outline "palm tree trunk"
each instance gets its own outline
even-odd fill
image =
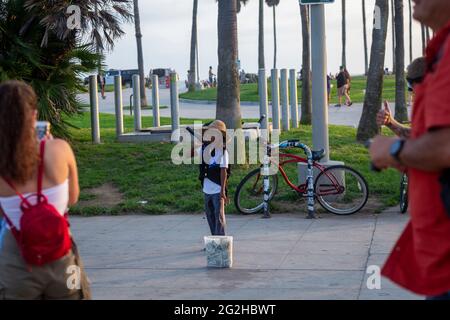
[[[412,20],[412,0],[407,1],[409,2],[409,62],[411,63],[413,59],[413,51],[412,34],[412,25],[413,27]]]
[[[273,21],[274,39],[274,60],[273,69],[276,69],[277,61],[277,37],[276,20],[276,7],[274,4],[273,9]]]
[[[310,125],[312,120],[312,108],[311,85],[311,79],[310,75],[311,65],[310,35],[310,29],[309,6],[305,6],[300,4],[300,10],[302,25],[302,38],[303,42],[302,65],[302,89],[301,112],[301,123],[304,124]]]
[[[365,75],[367,75],[368,71],[368,64],[369,66],[368,57],[368,47],[367,38],[366,19],[366,13],[365,0],[362,0],[362,6],[363,26],[363,34],[364,48],[365,68]]]
[[[259,69],[264,69],[265,67],[264,46],[264,0],[259,0],[259,23],[258,44],[258,65]]]
[[[217,101],[216,118],[224,121],[228,128],[236,129],[241,127],[240,92],[240,88],[237,68],[236,63],[238,56],[237,14],[237,1],[218,0],[218,60],[219,64],[218,69],[218,82]]]
[[[342,66],[346,67],[346,0],[342,0]]]
[[[395,20],[395,8],[394,1],[396,0],[391,0],[391,8],[392,36],[392,40],[393,66],[392,70],[394,74],[396,70],[396,53],[395,49],[396,39]]]
[[[140,18],[138,0],[134,0],[134,14],[135,28],[137,45],[138,63],[139,72],[140,78],[140,86],[141,102],[141,106],[147,106],[147,101],[145,89],[145,85],[144,64],[143,56],[142,39],[142,35],[140,25]]]
[[[197,83],[200,83],[200,78],[199,61],[199,50],[198,39],[198,35],[196,38],[196,69],[197,73],[196,71],[197,80],[196,78]]]
[[[405,60],[404,37],[404,7],[403,0],[395,0],[395,16],[396,44],[396,68],[395,72],[396,76],[395,115],[395,119],[400,122],[406,122],[408,119],[408,114],[406,105],[405,90],[406,83],[405,80]]]
[[[430,40],[430,28],[428,27],[425,28],[426,38],[426,43],[428,46],[428,44]]]
[[[190,57],[190,61],[189,80],[188,78],[189,86],[189,91],[191,92],[195,91],[196,74],[197,42],[197,18],[198,4],[198,0],[193,0],[193,8],[192,23],[191,40]]]
[[[422,44],[422,53],[425,54],[426,45],[426,41],[425,28],[424,24],[421,24],[421,28]]]
[[[376,8],[379,8],[381,23],[381,28],[373,28],[372,35],[372,45],[366,91],[362,115],[359,124],[357,135],[357,140],[363,143],[380,132],[376,122],[377,114],[381,106],[382,100],[383,79],[385,58],[387,29],[389,16],[389,4],[388,0],[376,0]]]

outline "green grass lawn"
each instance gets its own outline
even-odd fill
[[[352,86],[350,94],[353,102],[360,103],[364,101],[364,91],[366,88],[366,78],[362,76],[352,77]],[[200,100],[216,100],[217,94],[217,88],[211,88],[200,91],[184,93],[179,96],[183,99]],[[258,85],[256,84],[243,84],[241,87],[241,101],[251,102],[255,102],[259,101],[259,97],[257,89]],[[390,101],[395,101],[395,76],[386,76],[384,82],[383,99]],[[332,81],[333,86],[331,94],[331,103],[336,104],[337,102],[337,93],[336,80]],[[301,101],[301,88],[299,83],[298,91],[299,101]],[[269,100],[271,100],[271,85],[268,83]]]
[[[105,207],[100,203],[92,206],[74,207],[71,212],[84,215],[138,213],[158,214],[173,213],[194,213],[203,211],[202,192],[197,178],[198,172],[197,165],[183,165],[179,166],[172,164],[170,156],[173,144],[163,143],[132,144],[115,142],[114,115],[100,114],[102,145],[93,145],[90,141],[90,113],[82,113],[69,121],[80,129],[72,129],[73,139],[72,144],[77,157],[80,179],[81,199],[88,200],[95,198],[88,190],[110,183],[116,187],[123,197],[123,201],[113,207]],[[367,149],[355,142],[355,129],[341,126],[330,126],[330,134],[331,156],[333,160],[340,160],[360,171],[368,181],[371,197],[379,202],[381,206],[396,205],[398,197],[399,174],[392,170],[379,174],[370,172]],[[301,200],[282,182],[279,191],[272,204],[273,212],[306,212],[304,200]],[[233,165],[230,183],[230,194],[233,195],[237,184],[255,166]],[[283,139],[296,138],[311,144],[311,127],[304,126],[298,129],[282,135]],[[124,122],[126,130],[130,131],[133,126],[133,118],[125,115]],[[294,166],[288,168],[287,173],[296,181],[296,170]],[[152,117],[143,117],[143,127],[151,126]],[[237,211],[232,203],[227,209],[228,214]],[[169,118],[161,118],[161,124],[170,124]],[[181,123],[192,123],[192,120],[181,119]]]

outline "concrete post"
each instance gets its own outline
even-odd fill
[[[121,136],[124,132],[123,119],[123,112],[122,91],[122,77],[120,76],[115,76],[114,79],[114,86],[115,102],[115,106],[116,128],[116,137],[117,137]]]
[[[288,102],[289,98],[288,89],[288,80],[287,69],[283,69],[281,70],[280,79],[280,99],[281,103],[282,119],[282,130],[286,131],[290,130],[290,119]]]
[[[91,130],[92,142],[96,144],[101,143],[100,136],[99,113],[98,91],[97,82],[97,76],[92,74],[89,78],[89,87],[90,101],[91,123]]]
[[[290,94],[291,118],[292,128],[298,128],[299,126],[298,102],[297,86],[297,83],[296,70],[291,68],[290,73],[290,78],[289,82],[290,86]]]
[[[312,103],[313,107],[312,120],[312,126],[313,146],[315,150],[324,149],[327,154],[321,162],[328,162],[330,158],[329,147],[328,124],[327,95],[326,81],[327,67],[326,60],[327,54],[326,41],[324,4],[318,5],[311,5],[311,31],[312,37],[311,41],[312,59]]]
[[[152,78],[152,98],[153,118],[153,127],[159,127],[160,125],[160,112],[159,107],[160,109],[159,102],[159,80],[158,75],[153,75]]]
[[[142,130],[141,111],[141,105],[140,84],[140,76],[136,74],[137,75],[133,75],[132,79],[133,91],[133,95],[134,117],[134,128],[136,132],[140,132]]]
[[[268,129],[268,120],[269,116],[268,111],[268,103],[267,84],[267,80],[265,72],[265,69],[259,69],[258,84],[259,93],[260,101],[260,117],[265,114],[266,118],[262,121],[260,128],[263,129]]]
[[[279,79],[279,73],[278,69],[272,69],[271,73],[272,103],[272,127],[274,130],[278,130],[281,128],[280,113],[280,100]]]
[[[179,101],[177,81],[177,73],[173,72],[170,75],[170,92],[171,114],[171,125],[172,133],[177,130],[178,130],[180,126],[179,111]],[[175,136],[173,134],[172,137],[172,142],[179,142],[179,134]]]

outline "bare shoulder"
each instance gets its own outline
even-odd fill
[[[72,149],[69,143],[66,141],[62,139],[51,139],[53,140],[48,140],[46,143],[46,151],[50,154],[61,156],[65,155],[66,156],[70,156],[73,154]]]

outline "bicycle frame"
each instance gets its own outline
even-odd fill
[[[299,186],[294,185],[290,180],[283,168],[284,165],[291,163],[303,163],[307,164],[307,159],[293,154],[280,153],[279,156],[280,162],[278,165],[278,169],[287,185],[298,193],[302,194],[306,193],[307,189],[307,181]],[[339,192],[341,186],[338,180],[331,174],[325,173],[328,178],[329,178],[333,185],[330,185],[331,190],[324,192],[320,191],[320,196],[330,195],[335,194]],[[325,171],[326,167],[317,162],[313,162],[313,167],[317,169],[321,172]]]

